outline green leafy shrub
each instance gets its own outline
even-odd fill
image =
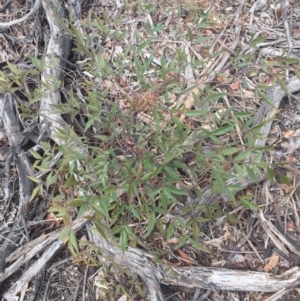
[[[89,14],[85,26],[92,34],[84,36],[72,25],[66,29],[73,38],[75,46],[73,51],[86,59],[86,63],[80,67],[80,77],[72,78],[68,88],[63,90],[58,86],[51,89],[60,90],[66,100],[52,111],[67,116],[71,124],[69,129],[58,134],[64,144],[41,143],[43,152],[31,152],[35,160],[34,169],[46,174],[40,179],[31,174],[31,179],[37,183],[32,198],[53,188],[55,192],[50,211],[63,218],[65,229],[61,238],[69,241],[69,247],[75,254],[78,250],[75,234],[69,229],[71,221],[91,208],[97,213],[94,221],[97,229],[103,236],[117,238],[123,251],[130,245],[158,251],[151,241],[154,232],[165,240],[177,235],[181,237],[177,248],[189,241],[196,249],[206,251],[205,247],[198,242],[201,223],[212,221],[224,216],[224,221],[238,222],[233,216],[223,212],[223,208],[217,203],[209,206],[199,205],[201,214],[187,218],[169,215],[175,205],[187,216],[194,210],[193,206],[184,206],[192,192],[199,198],[204,187],[209,186],[216,194],[227,195],[232,202],[237,201],[234,193],[242,187],[226,186],[225,182],[233,178],[235,173],[241,176],[246,172],[255,182],[261,168],[266,169],[267,165],[261,161],[262,155],[267,148],[259,148],[254,145],[260,125],[253,127],[254,114],[237,107],[219,107],[226,94],[209,85],[195,97],[194,110],[188,111],[177,110],[173,100],[184,92],[179,78],[188,64],[186,55],[179,47],[169,56],[161,55],[158,61],[156,51],[151,51],[156,33],[167,29],[162,26],[150,27],[149,39],[144,39],[136,33],[136,42],[114,52],[110,59],[101,47],[92,47],[94,39],[100,36],[117,44],[127,35],[126,31],[119,28],[119,20],[110,20],[108,16],[100,17]],[[1,87],[10,92],[23,91],[23,83],[29,73],[35,76],[44,69],[43,59],[31,58],[37,70],[22,72],[9,63],[11,74],[1,73]],[[257,209],[250,196],[243,196],[238,200],[248,208]],[[41,91],[37,88],[31,95],[24,92],[32,104],[41,99]],[[86,125],[79,131],[75,124],[80,117]],[[28,109],[20,108],[21,116],[28,117]],[[52,161],[58,153],[62,154],[53,167]],[[237,126],[244,138],[243,145],[237,133]],[[87,153],[78,152],[78,147],[87,149]],[[186,116],[185,122],[179,117],[183,112]],[[204,43],[206,39],[196,40],[196,43]],[[251,153],[251,162],[246,160]],[[199,66],[199,62],[194,62],[195,66]]]

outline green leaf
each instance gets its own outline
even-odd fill
[[[292,182],[290,178],[284,175],[280,174],[279,175],[279,179],[280,183],[287,184],[285,185],[291,186],[292,184]]]
[[[228,221],[228,222],[232,223],[237,224],[241,222],[239,219],[234,216],[230,214],[225,213],[226,217]]]
[[[77,161],[72,161],[69,165],[70,169],[70,173],[73,173],[74,171],[75,166],[76,162]]]
[[[249,133],[247,136],[248,142],[248,147],[252,148],[253,146],[254,148],[254,137],[253,133]]]
[[[86,131],[94,124],[95,120],[92,118],[90,119],[89,119],[85,126],[84,131]]]
[[[167,209],[170,203],[169,198],[169,197],[165,190],[163,189],[161,194],[160,195],[160,201],[164,210],[168,210]]]
[[[29,151],[30,153],[35,159],[42,160],[42,156],[37,152],[32,150]]]
[[[86,156],[81,153],[80,152],[76,150],[72,150],[71,153],[74,157],[74,159],[79,160],[85,160],[87,159]]]
[[[204,223],[209,221],[209,219],[202,217],[196,217],[193,219],[199,223]]]
[[[267,169],[268,165],[266,162],[258,162],[256,163],[257,167],[260,167],[264,169]]]
[[[144,6],[146,7],[145,8],[149,14],[155,9],[156,5],[157,4],[148,4]]]
[[[213,187],[221,194],[224,192],[224,187],[225,187],[223,178],[217,173],[214,173],[215,180],[214,183]]]
[[[69,234],[70,230],[68,226],[66,227],[64,227],[60,235],[59,234],[59,239],[65,242],[69,239]]]
[[[256,45],[265,41],[266,38],[267,40],[267,36],[259,36],[255,38],[252,38],[249,43],[251,45],[249,46],[255,47],[259,47]]]
[[[140,220],[140,217],[137,210],[136,210],[135,206],[131,205],[130,204],[129,209],[133,215],[133,216],[139,220]]]
[[[167,235],[166,239],[168,240],[174,235],[175,227],[174,223],[172,223],[168,226],[167,231]]]
[[[172,163],[173,166],[177,168],[186,169],[187,167],[185,163],[179,160],[173,160]]]
[[[194,40],[194,43],[199,43],[199,44],[204,42],[208,40],[208,37],[199,37],[198,39]]]
[[[254,115],[253,113],[245,112],[236,112],[235,115],[237,118],[248,118],[253,116]]]
[[[154,175],[156,171],[154,170],[155,171],[151,171],[143,175],[141,179],[142,182],[148,181],[152,176],[153,178],[153,174]]]
[[[159,207],[156,207],[153,209],[155,213],[162,214],[163,215],[167,213],[166,209],[163,209]]]
[[[120,215],[124,212],[125,208],[125,205],[121,205],[120,207],[113,211],[111,218],[110,224],[112,225],[118,220]]]
[[[225,96],[227,96],[227,93],[219,92],[221,93],[210,93],[209,96],[210,99],[219,99]]]
[[[43,172],[47,172],[52,171],[52,169],[48,167],[40,166],[36,166],[37,169]]]
[[[195,240],[198,240],[199,236],[199,227],[198,223],[194,222],[193,222],[192,226],[193,232],[193,236]]]
[[[104,141],[104,142],[109,140],[109,137],[104,135],[95,135],[94,137],[102,141]]]
[[[260,178],[261,176],[261,171],[256,165],[252,165],[252,169],[256,176],[256,178]]]
[[[105,231],[102,229],[105,228],[100,222],[96,221],[94,223],[97,230],[104,239],[107,240],[107,238],[105,234]]]
[[[300,80],[300,72],[297,70],[294,71],[298,79]]]
[[[106,201],[101,201],[101,200],[97,202],[95,203],[97,204],[91,203],[91,206],[99,213],[105,217],[109,218],[108,210],[107,206]]]
[[[120,237],[120,244],[122,252],[125,253],[127,246],[127,234],[125,230],[126,229],[122,229]]]
[[[105,68],[106,64],[106,61],[103,54],[100,54],[98,59],[99,63],[99,67],[101,70]]]
[[[176,220],[179,226],[181,226],[183,228],[189,228],[187,224],[185,222],[181,217],[176,216]]]
[[[246,170],[248,175],[255,183],[257,182],[257,178],[255,174],[252,169],[248,166],[246,166]]]
[[[33,189],[32,194],[30,200],[31,201],[34,199],[37,194],[38,190],[39,192],[40,186],[37,186]]]
[[[166,29],[167,27],[163,25],[161,23],[156,26],[152,28],[151,32],[153,33]]]
[[[39,184],[40,182],[41,184],[41,180],[35,177],[31,176],[27,176],[28,178],[34,182]]]
[[[266,174],[267,172],[267,176],[271,183],[274,184],[275,180],[275,175],[273,170],[268,167],[267,166]]]
[[[180,177],[179,173],[175,171],[172,167],[168,166],[164,166],[164,170],[174,179],[180,179]]]
[[[187,189],[178,189],[174,187],[165,187],[165,190],[171,194],[180,195],[186,195],[186,197],[189,193]]]
[[[206,112],[205,112],[197,110],[191,110],[193,111],[189,111],[184,114],[188,117],[193,117],[200,116],[200,117],[205,115],[208,113]]]
[[[226,192],[230,200],[234,202],[235,200],[234,192],[229,188],[227,186],[226,191]]]
[[[241,161],[247,158],[247,157],[251,152],[251,150],[248,150],[244,151],[239,154],[235,157],[234,158],[233,160],[236,161]]]
[[[132,229],[127,225],[125,225],[124,228],[128,234],[132,236],[133,238],[136,237],[136,236]]]
[[[266,103],[272,107],[274,107],[274,106],[270,99],[268,95],[264,93],[260,90],[258,90],[258,93]]]
[[[204,246],[198,242],[192,239],[193,238],[188,238],[188,240],[196,250],[202,251],[208,253],[210,253],[210,251]]]
[[[87,204],[87,202],[81,199],[74,199],[73,201],[69,203],[70,206],[75,207],[79,207]]]
[[[299,63],[299,59],[297,58],[287,57],[284,57],[280,58],[281,62],[288,63],[288,64],[292,64]]]
[[[39,59],[33,56],[29,55],[30,58],[32,62],[37,69],[42,72],[43,71],[44,63],[44,59],[39,60]]]
[[[137,52],[140,53],[140,51],[144,49],[144,48],[148,46],[151,40],[147,39],[149,40],[144,40],[139,46],[137,49]]]
[[[183,236],[178,243],[177,245],[176,243],[175,250],[176,250],[180,248],[185,245],[186,241],[187,241],[187,237],[185,236]]]
[[[280,76],[276,75],[275,74],[276,79],[278,82],[280,86],[287,95],[290,95],[289,91],[285,83]]]
[[[148,228],[147,226],[147,231],[145,235],[144,236],[145,238],[149,236],[153,230],[155,225],[156,220],[154,211],[152,211],[152,213],[151,211],[147,217],[148,219],[147,224]]]
[[[227,186],[231,191],[237,192],[243,189],[244,188],[240,185],[235,184],[232,184]]]
[[[245,197],[244,195],[240,200],[244,207],[248,209],[255,210],[260,210],[260,207],[255,204],[251,202],[246,198]]]
[[[76,255],[76,252],[69,238],[68,243],[68,247],[69,251],[73,254],[71,255]]]
[[[21,75],[22,71],[21,73],[21,70],[20,70],[15,67],[16,66],[12,64],[8,61],[6,61],[7,64],[12,73],[14,73],[16,75]]]
[[[46,184],[47,188],[51,187],[49,186],[56,182],[58,178],[57,174],[52,175],[54,174],[52,173],[53,172],[49,173],[48,177],[47,175]]]
[[[55,206],[51,206],[48,210],[50,212],[57,212],[56,216],[57,215],[59,217],[66,217],[68,215],[68,211],[67,208]]]
[[[120,233],[123,228],[123,226],[121,225],[119,225],[115,227],[110,230],[110,234],[113,235],[118,234],[116,233]]]
[[[223,135],[229,132],[232,132],[234,129],[234,125],[230,125],[232,124],[224,126],[220,128],[219,128],[211,133],[213,134],[211,135],[215,135],[218,136]]]
[[[82,216],[88,209],[88,204],[84,204],[86,205],[81,206],[78,212],[77,217],[78,218]]]
[[[167,188],[169,187],[164,187],[162,190],[162,194],[163,192],[168,198],[169,199],[170,199],[176,203],[178,203],[178,201],[174,195],[168,191],[168,190]]]
[[[240,178],[244,177],[243,176],[243,168],[239,165],[236,163],[234,163],[234,167]]]
[[[70,233],[70,235],[69,239],[71,244],[77,252],[79,251],[77,241],[75,234],[73,230],[71,230]]]
[[[231,155],[241,150],[239,149],[241,148],[227,148],[221,152],[221,154],[226,155]]]

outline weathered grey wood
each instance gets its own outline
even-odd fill
[[[148,287],[153,288],[153,292],[151,292],[151,300],[161,300],[162,296],[156,296],[155,293],[157,290],[157,283],[168,285],[174,285],[192,288],[199,288],[215,290],[264,292],[275,292],[283,288],[292,288],[300,283],[300,267],[295,267],[280,275],[274,275],[262,272],[258,272],[239,270],[234,270],[225,268],[205,267],[196,266],[194,267],[169,267],[165,265],[155,264],[153,256],[141,250],[130,248],[123,254],[119,247],[110,242],[106,241],[96,230],[90,229],[89,232],[93,242],[100,249],[103,256],[109,260],[133,271],[142,277],[146,283],[149,283]]]
[[[147,286],[150,298],[151,301],[163,301],[165,300],[161,290],[159,282],[163,279],[163,274],[154,264],[154,263],[147,259],[142,251],[136,248],[136,249],[131,248],[123,254],[120,248],[114,245],[110,242],[105,240],[95,229],[88,227],[89,238],[96,246],[100,248],[102,254],[105,258],[111,262],[118,264],[132,271],[140,276],[143,280]],[[152,257],[149,253],[148,257]]]
[[[104,258],[109,261],[120,265],[140,275],[147,285],[152,301],[165,300],[160,289],[160,284],[181,286],[193,289],[197,288],[224,290],[263,292],[275,292],[284,288],[292,288],[300,283],[300,267],[295,267],[280,275],[272,275],[267,273],[237,270],[233,270],[224,268],[215,268],[195,266],[196,267],[169,267],[165,265],[160,265],[155,263],[155,259],[151,254],[136,248],[130,248],[123,254],[118,246],[111,242],[104,239],[96,230],[89,227],[88,231],[91,239],[99,249]],[[47,262],[59,247],[63,245],[63,241],[56,243],[61,231],[50,233],[46,239],[37,238],[35,242],[31,242],[32,246],[31,250],[27,252],[21,248],[14,253],[19,254],[19,258],[13,265],[15,269],[29,260],[50,244],[49,250],[42,255],[37,263],[28,270],[24,274],[14,285],[6,295],[6,300],[10,300],[18,294],[26,282],[30,280]],[[76,221],[72,227],[75,232],[82,228],[88,222],[84,217],[92,213],[88,212],[82,217]],[[0,281],[4,279],[10,275],[12,271],[9,267],[10,273],[6,269],[3,274],[0,274]]]
[[[21,247],[14,251],[11,255],[7,257],[6,261],[11,262],[9,261],[17,260],[0,274],[0,283],[6,279],[22,266],[46,248],[48,247],[47,251],[46,251],[40,256],[38,260],[31,268],[26,270],[20,279],[12,286],[10,290],[6,295],[6,300],[8,301],[13,300],[22,289],[26,283],[32,279],[47,263],[59,248],[65,244],[64,241],[58,239],[61,234],[61,228],[43,237],[39,237],[33,241],[28,244],[28,246]],[[86,212],[83,216],[74,222],[71,228],[75,233],[83,227],[88,221],[85,217],[88,216],[93,216],[93,212]]]
[[[41,76],[41,81],[47,85],[43,87],[43,96],[40,102],[40,120],[42,124],[41,132],[48,131],[51,138],[60,144],[63,143],[55,135],[59,129],[67,130],[68,126],[67,124],[59,114],[53,113],[55,106],[59,105],[61,101],[60,92],[47,88],[48,87],[54,87],[56,82],[63,79],[63,71],[65,64],[65,60],[69,54],[71,43],[70,37],[65,32],[59,21],[62,21],[66,16],[66,12],[61,1],[55,0],[41,2],[46,13],[47,19],[50,26],[50,34],[51,34],[45,57],[45,69]]]
[[[28,176],[32,167],[30,162],[22,147],[26,142],[26,137],[21,132],[21,126],[19,121],[16,116],[12,99],[11,94],[0,93],[0,103],[4,128],[10,145],[10,149],[8,155],[6,164],[5,195],[6,198],[10,197],[9,187],[11,162],[14,162],[18,171],[19,193],[19,206],[17,216],[8,239],[0,246],[0,271],[4,268],[5,264],[4,261],[6,256],[15,249],[20,237],[12,230],[18,229],[21,221],[23,221],[24,208],[26,207],[29,202],[33,188],[33,182],[26,176]]]

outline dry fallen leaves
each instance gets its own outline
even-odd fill
[[[176,267],[174,266],[179,266],[182,264],[179,262],[174,263],[169,261],[165,259],[163,259],[165,265],[166,264],[167,266]]]
[[[230,85],[231,90],[235,91],[236,90],[239,88],[240,84],[239,80],[238,82],[237,80],[236,82],[234,82],[231,84]]]
[[[177,251],[182,260],[183,261],[189,266],[193,265],[194,264],[195,264],[194,258],[193,260],[190,256],[180,249],[177,250]]]
[[[284,133],[283,135],[285,139],[286,137],[287,139],[292,137],[293,136],[295,131],[294,130],[290,130],[285,132]]]
[[[294,189],[293,185],[289,185],[284,183],[281,183],[280,186],[285,192],[287,194],[293,190]]]
[[[276,267],[279,261],[279,256],[274,254],[272,256],[268,258],[268,263],[263,267],[265,268],[263,268],[265,272],[269,272],[270,271],[275,267]]]

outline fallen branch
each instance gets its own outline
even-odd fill
[[[198,288],[214,290],[239,291],[266,292],[275,292],[283,288],[292,288],[300,283],[300,267],[294,267],[280,275],[273,275],[262,272],[258,272],[237,270],[233,270],[225,268],[203,267],[198,266],[194,267],[171,267],[164,265],[158,265],[153,263],[154,258],[149,254],[141,250],[130,248],[123,254],[120,249],[113,244],[107,241],[95,230],[90,230],[90,236],[95,245],[100,248],[103,256],[118,264],[133,271],[142,277],[144,281],[153,284],[153,291],[151,296],[151,300],[160,300],[161,296],[155,296],[156,282],[167,285],[175,285],[190,288]]]
[[[105,240],[96,230],[89,227],[89,236],[91,240],[100,250],[105,258],[136,273],[144,280],[148,287],[150,296],[152,301],[164,300],[159,284],[180,286],[190,288],[198,288],[214,290],[222,290],[274,292],[284,288],[288,289],[300,283],[300,267],[295,267],[280,275],[271,275],[266,273],[249,271],[234,270],[223,268],[199,267],[170,267],[166,265],[156,265],[154,257],[150,254],[137,248],[130,248],[124,253],[121,252],[120,248],[111,242]],[[46,246],[51,245],[41,256],[35,264],[23,274],[21,278],[17,281],[5,295],[5,300],[10,301],[16,300],[17,294],[22,290],[23,286],[35,276],[55,254],[58,249],[64,245],[64,241],[57,241],[61,233],[61,229],[30,242],[28,246],[17,249],[6,261],[14,260],[19,255],[19,259],[2,273],[0,275],[0,282],[4,280],[20,267],[42,251]],[[92,212],[88,212],[74,223],[72,229],[76,232],[84,226],[88,222],[85,216],[90,216]]]
[[[41,81],[45,83],[43,87],[43,97],[40,102],[40,120],[42,124],[42,128],[41,132],[48,131],[50,138],[60,145],[64,142],[55,136],[59,130],[65,130],[69,127],[67,124],[59,114],[53,113],[54,107],[60,104],[61,100],[60,93],[59,91],[53,91],[48,88],[54,86],[56,81],[59,81],[63,78],[62,73],[64,66],[64,60],[69,54],[71,42],[69,37],[65,32],[58,20],[62,20],[67,15],[60,1],[56,0],[46,1],[43,0],[42,2],[50,26],[51,36],[47,48],[45,59],[45,69],[41,76]],[[60,7],[60,9],[54,12],[52,9]]]
[[[21,130],[21,126],[16,116],[12,99],[11,94],[0,93],[0,109],[5,131],[9,141],[9,145],[10,145],[5,167],[5,180],[4,197],[6,201],[13,196],[13,192],[11,193],[9,188],[11,179],[11,163],[14,162],[18,172],[19,194],[19,201],[17,214],[9,234],[5,239],[4,243],[0,247],[0,273],[6,266],[5,260],[8,255],[16,249],[21,238],[22,237],[20,229],[26,222],[26,207],[29,202],[33,188],[33,184],[27,176],[31,169],[31,163],[22,147],[26,144],[27,138]]]
[[[27,270],[23,274],[19,280],[12,286],[8,292],[4,294],[5,300],[9,301],[13,301],[18,300],[17,294],[19,294],[25,285],[41,271],[45,266],[52,258],[60,248],[64,246],[64,242],[62,240],[58,240],[61,233],[61,229],[58,230],[49,234],[44,237],[40,237],[31,242],[27,245],[18,249],[6,259],[9,261],[15,259],[18,255],[19,259],[2,273],[0,273],[0,283],[3,281],[13,273],[20,268],[20,266],[24,264],[45,249],[49,244],[50,246],[46,250],[34,264]],[[86,218],[88,216],[93,216],[94,212],[86,212],[82,217],[75,221],[71,228],[75,233],[83,227],[88,221]]]

